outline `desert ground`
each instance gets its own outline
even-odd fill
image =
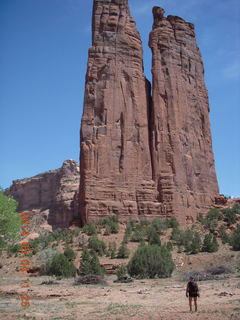
[[[226,276],[218,280],[204,281],[198,282],[201,294],[198,300],[198,312],[189,313],[188,300],[185,295],[185,289],[186,283],[180,279],[178,272],[169,279],[139,280],[134,280],[134,282],[125,284],[119,283],[114,283],[115,275],[105,277],[107,284],[103,285],[87,285],[73,286],[73,279],[63,280],[55,280],[56,284],[48,285],[40,284],[44,281],[51,279],[50,277],[30,277],[30,288],[28,292],[31,298],[31,302],[30,307],[23,309],[20,304],[20,297],[21,292],[26,292],[26,289],[20,289],[20,283],[22,277],[1,277],[0,307],[1,319],[7,320],[24,319],[66,319],[70,320],[77,319],[83,319],[90,320],[99,319],[124,320],[128,319],[137,320],[178,320],[198,319],[223,320],[227,319],[236,320],[240,320],[240,277],[237,275]]]

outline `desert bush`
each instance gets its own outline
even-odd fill
[[[226,231],[224,226],[221,226],[219,229],[219,235],[221,239],[223,244],[229,243],[230,241],[230,237]]]
[[[224,220],[227,224],[229,226],[230,226],[236,222],[236,214],[237,214],[235,209],[234,207],[232,208],[228,208],[223,210]]]
[[[116,246],[116,242],[114,241],[115,242],[110,242],[108,245],[108,249],[106,253],[106,255],[111,257],[111,259],[114,259],[116,256],[116,249],[117,251]]]
[[[171,237],[171,241],[172,240],[177,244],[181,243],[180,242],[182,233],[180,229],[176,228],[173,228],[171,235],[170,239]]]
[[[64,254],[67,258],[69,261],[73,261],[76,257],[76,254],[68,245],[64,252]]]
[[[168,229],[169,228],[177,228],[179,227],[179,223],[176,217],[174,216],[173,216],[165,222],[167,222]]]
[[[105,234],[111,234],[118,233],[119,229],[118,217],[115,215],[113,216],[105,217],[100,219],[100,220],[96,223],[102,227],[105,227]]]
[[[168,228],[168,222],[169,221],[158,218],[154,218],[151,223],[151,226],[156,229],[156,231],[160,233],[161,235],[162,231],[169,229]]]
[[[116,275],[117,275],[117,278],[118,280],[126,276],[127,276],[127,266],[123,264],[118,268]]]
[[[131,241],[134,242],[139,242],[143,240],[144,240],[144,239],[146,235],[146,233],[143,227],[139,224],[137,224],[134,231],[133,232],[132,236],[131,237]]]
[[[140,220],[140,224],[143,228],[149,226],[150,222],[145,218],[141,218]]]
[[[120,246],[117,254],[117,258],[124,259],[128,258],[130,253],[130,250],[129,250],[124,242],[122,242]]]
[[[200,218],[201,225],[202,224],[205,228],[206,229],[210,231],[210,232],[214,232],[216,229],[218,225],[218,219],[210,219],[206,217],[202,218]]]
[[[151,245],[140,245],[129,262],[127,268],[130,275],[134,277],[141,278],[154,278],[156,277],[163,278],[171,276],[174,269],[174,265],[171,254],[165,246]]]
[[[9,256],[11,256],[15,254],[15,255],[19,253],[21,249],[21,246],[18,244],[12,244],[14,245],[9,245],[7,248],[8,257]]]
[[[47,248],[43,250],[38,253],[36,257],[36,260],[41,262],[45,262],[52,259],[52,257],[58,253],[60,253],[56,250],[58,249],[48,248]]]
[[[76,273],[76,269],[73,263],[70,261],[68,259],[64,254],[56,253],[48,262],[47,260],[46,269],[46,273],[49,275],[53,275],[66,278],[73,277]]]
[[[209,267],[206,271],[207,273],[213,275],[229,274],[233,271],[227,266],[223,265],[217,265]]]
[[[104,279],[102,275],[85,275],[81,276],[78,276],[74,281],[74,285],[79,285],[94,284],[107,285],[107,283]]]
[[[219,245],[215,236],[211,233],[210,233],[206,235],[205,235],[203,243],[202,250],[204,252],[214,252],[218,251]]]
[[[78,271],[79,275],[102,275],[104,272],[104,268],[102,268],[100,264],[99,259],[95,251],[89,251],[88,249],[84,248],[81,258],[81,263]]]
[[[102,241],[98,239],[96,235],[93,235],[95,236],[90,237],[88,241],[88,245],[89,249],[91,249],[95,251],[99,256],[102,256],[105,252],[106,248],[106,244]]]
[[[237,229],[232,232],[230,239],[230,243],[232,247],[233,250],[239,251],[240,249],[240,224],[238,224],[237,227]]]
[[[191,254],[195,254],[199,253],[199,252],[201,249],[201,240],[200,236],[198,232],[195,232],[189,244],[185,244],[185,246],[187,250],[185,250]]]
[[[167,249],[170,251],[174,250],[173,249],[173,245],[171,241],[168,241],[166,244]]]
[[[146,234],[147,232],[147,239],[149,244],[152,245],[156,244],[157,245],[161,245],[161,241],[158,233],[155,228],[151,226],[151,227],[148,228]]]
[[[82,230],[83,230],[83,232],[90,236],[98,234],[97,233],[97,229],[94,223],[90,222],[92,223],[85,224]]]
[[[210,220],[222,220],[223,218],[223,214],[219,209],[215,208],[213,209],[212,209],[207,213],[206,218]]]

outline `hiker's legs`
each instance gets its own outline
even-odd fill
[[[195,312],[196,311],[197,313],[197,297],[194,297]]]
[[[189,303],[190,311],[192,311],[192,297],[189,297]]]

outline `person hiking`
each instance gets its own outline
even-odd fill
[[[187,285],[186,292],[186,297],[190,298],[189,299],[189,302],[190,312],[192,312],[192,300],[194,300],[195,310],[197,313],[197,298],[200,297],[199,290],[197,283],[195,282],[193,277],[190,277]]]

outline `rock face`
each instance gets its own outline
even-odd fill
[[[89,50],[88,67],[86,77],[84,108],[81,126],[81,145],[79,210],[82,223],[107,215],[118,214],[122,220],[132,218],[176,215],[183,222],[207,210],[213,202],[218,190],[212,150],[209,117],[208,96],[203,77],[203,66],[201,56],[196,44],[193,25],[178,17],[163,17],[164,10],[157,7],[153,8],[154,22],[149,43],[153,53],[153,97],[151,97],[150,83],[145,79],[142,60],[142,46],[139,34],[129,11],[127,0],[94,0],[92,25],[93,33],[92,46]]]
[[[10,188],[6,190],[5,194],[13,196],[13,198],[19,202],[19,211],[29,210],[37,213],[44,212],[47,218],[47,221],[54,229],[58,227],[67,227],[78,215],[78,211],[77,207],[78,203],[79,175],[79,167],[76,161],[70,160],[65,160],[61,168],[43,173],[30,178],[15,180]]]
[[[88,68],[86,78],[85,100],[81,128],[81,153],[80,170],[81,174],[80,197],[80,215],[83,223],[90,219],[94,219],[100,216],[112,214],[120,214],[122,218],[130,216],[134,217],[143,214],[148,214],[149,208],[149,202],[154,202],[156,198],[156,192],[152,178],[151,156],[149,146],[149,130],[150,84],[145,78],[143,70],[142,53],[142,45],[139,34],[135,27],[135,23],[130,14],[127,0],[95,0],[93,10],[93,20],[92,24],[93,34],[92,46],[89,50]]]
[[[197,214],[207,210],[213,203],[218,190],[218,185],[216,177],[212,147],[209,117],[208,93],[205,85],[203,64],[200,52],[197,46],[193,24],[186,22],[181,18],[174,16],[164,17],[164,9],[154,6],[153,11],[154,20],[153,29],[150,35],[149,45],[152,50],[153,97],[151,119],[151,140],[153,171],[153,177],[158,189],[160,201],[166,204],[168,213],[178,216],[180,220],[184,215],[196,217]]]

